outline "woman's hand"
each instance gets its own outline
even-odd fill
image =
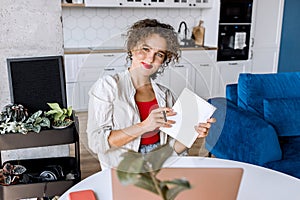
[[[195,126],[195,130],[196,130],[198,134],[198,138],[203,138],[207,136],[209,132],[211,125],[211,124],[216,122],[216,119],[215,118],[212,118],[208,119],[206,123],[199,123],[199,124]]]
[[[172,116],[176,115],[176,112],[173,111],[173,109],[165,107],[161,107],[151,111],[147,118],[142,122],[141,123],[143,128],[145,128],[145,132],[150,131],[152,131],[160,127],[172,127],[172,123],[173,124],[176,122],[173,120],[166,120],[165,122],[165,117],[164,115],[168,116]],[[163,113],[164,111],[165,113],[165,114]]]

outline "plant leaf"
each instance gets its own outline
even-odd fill
[[[67,112],[67,116],[71,117],[70,116],[72,115],[72,106],[70,106],[69,108],[68,106]]]
[[[67,109],[65,108],[61,109],[63,110],[63,114],[67,114]]]
[[[49,119],[44,117],[43,119],[42,117],[42,122],[39,124],[43,127],[47,127],[50,128],[50,120]]]
[[[131,151],[127,152],[126,152],[121,155],[123,158],[123,159],[119,164],[117,168],[118,171],[121,171],[131,173],[139,173],[142,171],[144,163],[143,155],[139,153]]]
[[[62,120],[61,119],[61,118],[63,115],[63,111],[61,110],[62,111],[57,111],[57,112],[54,116],[54,121]]]
[[[130,173],[123,171],[117,171],[117,176],[119,180],[122,183],[120,184],[126,185],[135,184],[137,182],[139,178],[139,174],[137,173]]]
[[[168,144],[161,146],[146,154],[145,153],[145,158],[144,158],[147,162],[152,164],[152,168],[155,172],[156,171],[162,168],[163,163],[171,156],[173,152],[173,148]]]
[[[34,124],[40,124],[42,122],[42,118],[41,117],[37,117]]]
[[[139,173],[141,172],[143,168],[144,162],[142,155],[142,154],[136,152],[130,151],[122,154],[123,159],[119,164],[117,168],[117,175],[120,182],[125,185],[132,184],[134,184],[137,180],[139,177]]]
[[[143,189],[147,190],[156,194],[159,194],[159,192],[157,191],[155,186],[153,182],[151,176],[150,178],[149,172],[145,173],[140,174],[140,178],[134,183],[134,185]],[[159,180],[156,181],[160,182]]]
[[[59,112],[56,110],[50,110],[48,111],[44,114],[49,115],[53,115]]]
[[[24,127],[25,128],[30,131],[31,130],[33,129],[33,124],[25,124]]]
[[[24,166],[20,165],[14,165],[14,167],[12,173],[16,175],[18,175],[23,174],[26,170],[26,168]]]
[[[166,185],[171,185],[174,187],[169,187],[169,188],[166,192],[166,198],[169,200],[174,200],[177,195],[184,190],[190,189],[191,187],[190,182],[184,179],[175,179],[171,181],[165,181],[161,182],[161,187],[168,186]]]
[[[41,116],[42,115],[42,111],[40,110],[36,111],[31,117],[33,118],[37,118]]]
[[[66,117],[66,115],[64,113],[60,118],[61,121],[64,121]]]
[[[37,126],[33,126],[32,131],[33,131],[37,133],[39,133],[41,129],[41,126],[39,125],[35,125]]]
[[[62,111],[62,110],[59,105],[58,103],[47,103],[51,109],[58,111]]]

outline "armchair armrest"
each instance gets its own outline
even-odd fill
[[[237,90],[238,84],[229,84],[227,85],[226,86],[226,98],[231,101],[235,103],[237,106],[238,97]]]
[[[281,159],[282,154],[277,135],[273,127],[261,118],[236,106],[233,102],[228,100],[225,98],[213,98],[208,101],[218,108],[217,109],[213,116],[217,119],[216,123],[212,125],[210,132],[206,139],[206,149],[219,158],[235,160],[255,164],[261,165],[267,162]]]

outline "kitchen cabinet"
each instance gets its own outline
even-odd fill
[[[150,7],[157,8],[211,8],[214,0],[85,0],[85,6],[88,7],[134,7],[139,8],[143,7],[143,8],[147,7],[152,8]]]
[[[108,74],[114,74],[125,69],[126,53],[94,53],[92,54],[66,54],[64,57],[65,66],[66,74],[66,80],[67,100],[68,106],[72,106],[74,110],[81,111],[86,111],[88,107],[88,92],[91,87],[99,77]]]
[[[182,51],[182,55],[178,64],[172,65],[167,68],[161,77],[156,80],[169,88],[174,92],[176,96],[179,96],[182,90],[186,87],[200,96],[206,99],[213,96],[215,92],[214,81],[213,83],[214,74],[216,63],[216,50],[200,50],[202,51],[194,50],[185,50],[187,51]]]
[[[179,63],[174,65],[169,66],[160,77],[158,77],[156,81],[167,87],[178,97],[184,88],[186,87],[193,91],[194,91],[195,85],[195,75],[194,70],[192,65],[184,60]]]
[[[218,85],[215,96],[218,96],[225,97],[226,91],[226,85],[229,84],[237,83],[238,82],[238,78],[240,73],[250,73],[252,70],[252,64],[250,60],[246,60],[248,61],[242,61],[222,62],[218,62],[217,65],[217,69],[215,72],[214,77],[214,81],[217,81],[216,85]]]
[[[216,69],[216,61],[217,51],[215,50],[210,50],[208,51],[188,51],[183,54],[193,65],[195,70],[195,93],[201,97],[205,99],[211,98],[215,95],[216,81],[214,80],[214,76]]]
[[[121,71],[124,71],[127,67],[125,63],[127,54],[125,52],[121,53],[104,53],[82,54],[65,54],[65,61],[66,76],[67,88],[67,96],[68,106],[72,105],[73,109],[79,111],[86,111],[88,107],[88,91],[96,80],[101,76],[108,74],[114,74]],[[168,87],[178,96],[179,96],[182,90],[186,87],[193,91],[203,98],[208,98],[214,96],[216,85],[215,87],[214,73],[216,70],[216,50],[182,50],[182,56],[179,63],[167,67],[163,74],[158,76],[156,81]]]
[[[252,70],[253,73],[266,73],[277,72],[279,55],[282,21],[284,4],[284,0],[254,0],[254,8],[253,15],[254,13],[253,28],[253,37],[254,39],[252,51],[253,52],[252,65],[253,65]]]

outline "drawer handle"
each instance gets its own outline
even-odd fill
[[[229,65],[238,65],[238,63],[229,63]]]
[[[102,56],[107,57],[113,57],[115,55],[113,54],[105,54]]]
[[[112,68],[105,68],[104,71],[114,71],[116,69]]]
[[[183,65],[175,65],[175,67],[182,68],[185,66]]]
[[[209,64],[200,64],[201,67],[209,67]]]

